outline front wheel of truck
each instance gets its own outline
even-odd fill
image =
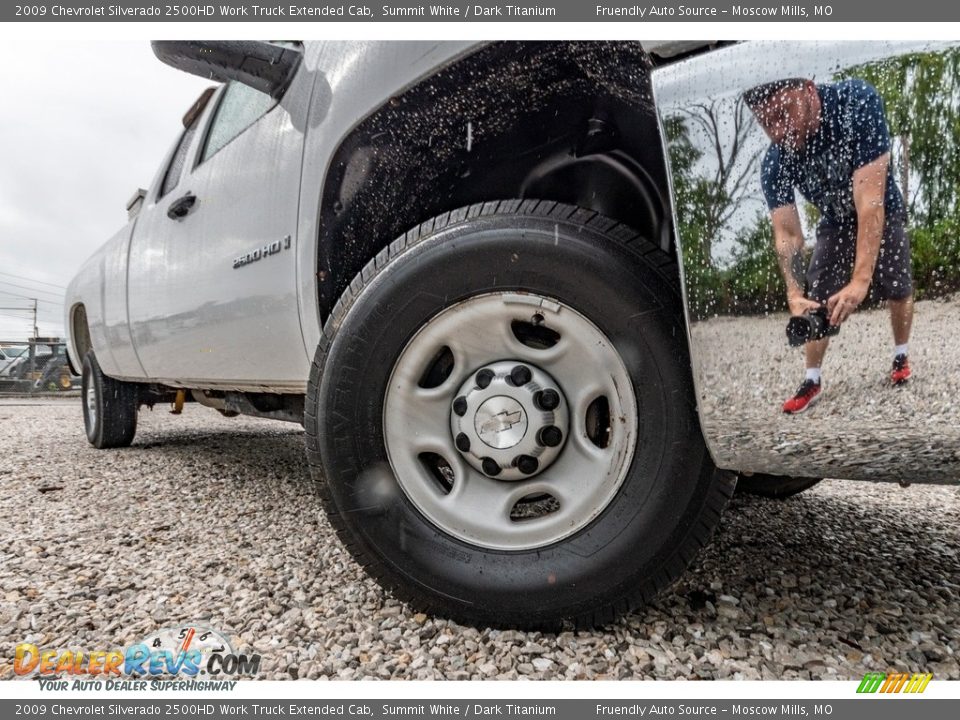
[[[445,214],[413,229],[386,248],[354,279],[327,320],[311,373],[305,417],[308,457],[328,517],[349,550],[374,578],[415,607],[471,624],[520,627],[555,627],[565,619],[579,626],[600,625],[647,601],[679,577],[711,535],[735,486],[731,475],[717,472],[706,450],[697,419],[682,312],[671,258],[629,229],[591,211],[550,202],[514,200],[478,205]]]

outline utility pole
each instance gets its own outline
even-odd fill
[[[35,342],[39,336],[37,323],[38,303],[37,299],[33,298],[24,298],[33,302],[32,307],[25,308],[21,307],[0,307],[0,310],[23,311],[32,312],[32,321],[33,341]]]

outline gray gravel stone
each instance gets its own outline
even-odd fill
[[[142,413],[137,440],[129,450],[95,451],[82,435],[80,402],[0,403],[0,676],[11,678],[13,647],[20,642],[93,649],[130,643],[164,626],[201,620],[227,633],[237,650],[263,653],[263,679],[647,679],[859,679],[866,671],[931,671],[937,679],[960,679],[960,533],[958,488],[828,481],[784,503],[736,496],[713,542],[684,577],[647,608],[603,629],[558,634],[469,628],[423,614],[396,601],[368,579],[339,543],[319,507],[304,459],[302,431],[296,426],[247,418],[228,419],[192,404],[178,417],[159,407]],[[39,492],[50,485],[64,490]]]
[[[956,319],[960,313],[960,293],[952,296],[917,302],[910,347],[911,364],[914,374],[906,386],[894,388],[889,385],[892,345],[888,312],[885,308],[862,309],[843,325],[839,335],[831,340],[824,366],[824,391],[817,405],[799,417],[782,413],[781,404],[795,392],[803,377],[803,349],[788,347],[785,334],[787,313],[745,317],[717,317],[694,323],[690,331],[705,360],[698,404],[706,411],[707,428],[722,466],[738,467],[737,458],[747,458],[766,467],[778,467],[782,475],[810,476],[810,458],[815,458],[823,470],[816,476],[873,478],[880,466],[907,482],[960,482],[960,415],[956,399],[960,393],[960,375],[957,371]],[[866,436],[862,427],[876,428],[880,423],[897,441],[896,453],[883,432]],[[751,362],[742,361],[747,352]]]

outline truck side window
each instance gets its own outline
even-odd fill
[[[225,89],[211,124],[201,158],[201,162],[205,162],[268,111],[277,102],[267,94],[236,82],[229,82]]]
[[[166,195],[177,186],[181,176],[185,162],[187,152],[192,143],[192,140],[196,133],[196,129],[198,124],[196,117],[191,124],[184,131],[174,154],[168,167],[161,186],[160,198]]]

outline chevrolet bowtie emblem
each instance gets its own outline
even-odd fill
[[[510,429],[517,423],[521,421],[521,411],[518,410],[513,412],[503,411],[494,416],[482,424],[479,431],[481,435],[491,432],[498,433]]]

